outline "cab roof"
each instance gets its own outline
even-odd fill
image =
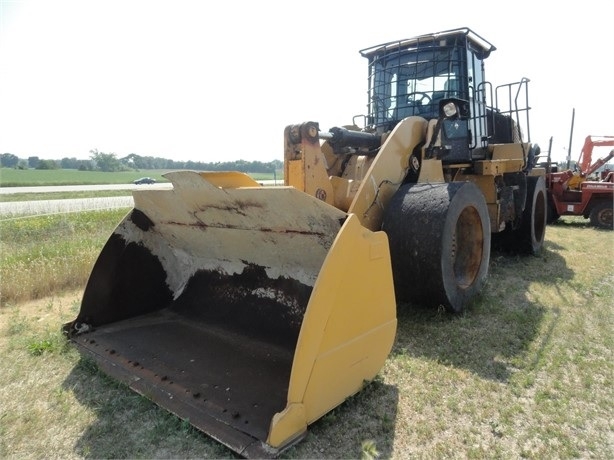
[[[495,46],[467,27],[463,27],[439,32],[421,35],[411,38],[393,41],[363,49],[359,53],[364,57],[371,58],[377,55],[387,54],[392,51],[416,47],[421,43],[433,42],[437,40],[445,40],[448,38],[460,35],[464,35],[471,44],[473,48],[480,51],[482,59],[487,58],[492,51],[496,50]]]

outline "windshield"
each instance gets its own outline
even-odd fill
[[[461,60],[465,53],[460,53],[458,48],[450,47],[438,48],[403,50],[374,58],[370,63],[370,93],[369,110],[373,123],[377,126],[395,123],[408,116],[419,116],[429,119],[437,117],[439,100],[448,97],[467,97],[460,88],[467,87],[462,81]]]

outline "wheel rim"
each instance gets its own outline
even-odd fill
[[[480,269],[482,257],[484,237],[481,219],[477,210],[473,207],[467,207],[462,212],[457,220],[454,238],[452,248],[453,254],[454,274],[457,285],[463,289],[470,287],[476,279]]]
[[[613,210],[609,208],[607,208],[598,213],[598,220],[601,226],[606,227],[612,227],[613,225]]]

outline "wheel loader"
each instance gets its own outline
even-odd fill
[[[518,252],[537,253],[543,245],[546,225],[546,194],[543,170],[533,166],[538,147],[528,140],[528,79],[494,88],[484,77],[483,62],[496,47],[466,27],[387,43],[360,51],[368,61],[368,111],[350,124],[323,130],[315,120],[289,125],[284,130],[284,186],[262,186],[243,173],[179,171],[164,174],[173,184],[169,190],[134,190],[134,206],[110,236],[91,272],[77,317],[62,327],[67,336],[84,355],[94,359],[102,370],[183,419],[243,457],[275,457],[305,436],[308,426],[366,386],[381,371],[394,343],[397,324],[397,305],[422,304],[461,313],[482,288],[488,273],[491,245],[497,236],[502,246]]]

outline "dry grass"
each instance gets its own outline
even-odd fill
[[[85,287],[91,268],[103,245],[116,225],[129,209],[70,213],[0,220],[0,307],[13,303],[50,296],[63,291]]]
[[[403,304],[399,311],[399,327],[393,352],[376,380],[361,392],[311,426],[307,438],[281,456],[285,458],[488,458],[593,458],[610,460],[614,451],[614,386],[614,309],[614,246],[613,233],[592,229],[582,220],[570,218],[548,228],[546,249],[540,257],[519,258],[494,254],[487,289],[462,317]],[[233,454],[175,417],[98,372],[63,341],[58,328],[77,314],[80,291],[0,308],[0,458],[234,458]]]

